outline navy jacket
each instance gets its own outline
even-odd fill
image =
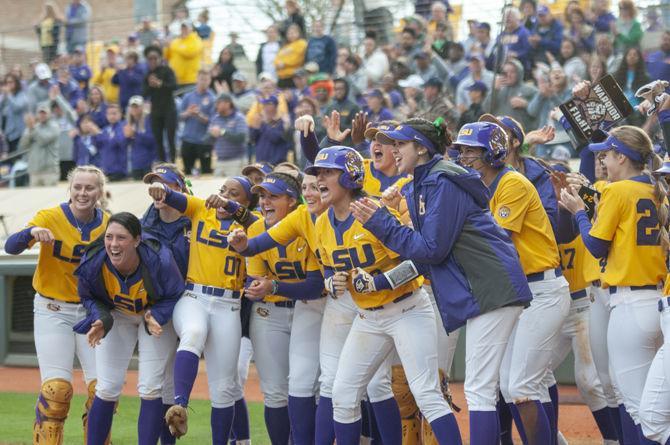
[[[144,124],[144,131],[140,130],[139,126],[136,126],[135,133],[132,138],[125,138],[126,142],[130,149],[130,161],[132,170],[150,170],[153,163],[157,157],[157,145],[151,129],[151,121],[149,116],[146,116]]]
[[[543,206],[546,211],[552,227],[555,236],[557,235],[558,225],[558,203],[554,188],[551,182],[551,178],[549,173],[544,166],[540,164],[537,160],[530,158],[523,158],[524,166],[525,176],[535,187],[540,197]]]
[[[102,170],[108,175],[113,174],[127,175],[127,142],[122,130],[125,125],[125,121],[120,121],[114,124],[110,124],[103,128],[100,134],[96,135],[93,139],[100,155],[100,162]]]
[[[143,83],[145,75],[145,67],[141,64],[137,64],[131,68],[125,68],[117,71],[112,78],[112,84],[119,86],[119,101],[123,111],[125,112],[127,106],[130,98],[135,95],[142,95],[143,89]]]
[[[159,216],[159,212],[152,203],[145,213],[141,220],[143,233],[153,236],[170,249],[184,280],[185,280],[187,271],[190,245],[189,244],[189,233],[191,229],[191,222],[189,218],[183,216],[171,223],[166,223],[161,220]]]
[[[256,158],[257,162],[267,162],[275,165],[287,160],[287,155],[292,144],[290,128],[285,128],[282,119],[277,120],[269,123],[263,122],[259,129],[253,128],[250,129],[250,140],[255,144],[256,150]]]
[[[412,260],[419,266],[427,266],[432,287],[442,320],[447,332],[452,332],[464,324],[467,320],[501,307],[513,305],[526,305],[533,299],[515,248],[509,236],[494,220],[488,208],[489,192],[477,172],[459,166],[449,161],[443,161],[441,156],[436,156],[428,163],[417,167],[414,172],[414,181],[403,189],[414,229],[402,225],[384,208],[378,210],[364,226],[389,247],[404,257]]]
[[[140,270],[149,299],[149,305],[152,315],[160,325],[165,325],[171,318],[175,304],[184,291],[185,283],[173,258],[170,250],[155,239],[148,238],[141,240],[138,250],[140,258]],[[102,269],[107,256],[102,237],[88,246],[75,273],[78,278],[78,292],[82,303],[87,310],[87,318],[73,327],[76,332],[84,334],[89,330],[92,323],[99,319],[103,322],[106,335],[112,327],[113,323],[111,312],[115,307],[106,290],[102,276]]]

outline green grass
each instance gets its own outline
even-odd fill
[[[32,427],[34,419],[34,409],[36,398],[35,394],[0,393],[0,445],[32,445]],[[139,409],[139,397],[122,397],[117,412],[114,417],[112,440],[115,445],[137,444],[137,421]],[[191,402],[189,412],[189,429],[188,434],[177,442],[180,445],[196,444],[200,445],[211,443],[210,416],[210,405],[208,401],[196,400]],[[65,424],[64,445],[82,445],[83,439],[81,417],[85,400],[84,396],[75,396],[72,402],[69,416]],[[262,403],[249,403],[249,407],[251,422],[252,444],[257,445],[264,445],[270,443],[264,424]]]

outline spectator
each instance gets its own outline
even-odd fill
[[[414,58],[415,73],[421,77],[424,82],[431,78],[439,76],[438,72],[436,68],[431,62],[431,55],[427,52],[422,51],[416,54]]]
[[[613,38],[608,34],[600,34],[596,36],[596,54],[604,61],[606,61],[607,71],[611,73],[617,70],[620,64],[623,56],[614,54]]]
[[[176,106],[173,93],[177,86],[175,74],[170,67],[162,63],[162,50],[156,46],[148,46],[144,53],[147,63],[148,71],[143,83],[143,96],[149,99],[151,106],[151,128],[157,143],[158,159],[162,162],[173,162],[176,154],[175,137],[175,130],[177,122],[176,111]],[[163,135],[166,130],[169,148],[169,154],[166,158]]]
[[[304,36],[306,33],[306,29],[304,16],[303,16],[298,3],[296,0],[286,0],[285,6],[288,17],[281,22],[280,31],[281,34],[284,39],[288,40],[288,30],[290,26],[295,24],[298,27],[300,34]]]
[[[18,147],[19,141],[25,129],[24,114],[28,112],[29,104],[28,96],[23,89],[19,79],[16,75],[9,73],[4,78],[4,82],[2,86],[2,96],[0,96],[0,111],[2,118],[2,130],[8,146],[8,153],[10,154],[16,151]]]
[[[63,24],[64,20],[57,5],[50,1],[44,2],[44,11],[43,16],[35,27],[36,32],[38,36],[43,61],[48,64],[56,57],[58,46],[60,42],[60,31]]]
[[[397,107],[396,116],[398,120],[405,120],[415,116],[417,112],[419,104],[422,99],[422,91],[424,84],[423,80],[420,76],[413,74],[404,79],[398,81],[398,85],[403,89],[404,103]]]
[[[612,32],[615,36],[615,47],[619,52],[623,52],[629,48],[639,45],[643,34],[641,25],[637,18],[637,9],[632,0],[621,0],[619,3],[619,17],[612,26]]]
[[[52,79],[52,84],[58,86],[61,93],[74,109],[80,99],[86,99],[83,93],[79,88],[76,82],[71,79],[70,72],[67,66],[58,67],[56,79]]]
[[[247,87],[248,84],[246,75],[240,71],[236,71],[232,76],[233,84],[232,93],[235,106],[243,115],[246,115],[256,100],[256,96],[255,92]]]
[[[277,96],[279,103],[278,113],[281,117],[285,114],[289,114],[288,102],[283,94],[277,87],[277,83],[276,79],[267,73],[261,73],[259,76],[259,86],[256,99],[247,113],[246,118],[247,125],[250,125],[256,118],[256,114],[260,115],[262,112],[262,106],[259,100],[267,98],[273,95]]]
[[[447,6],[443,2],[439,1],[434,1],[430,6],[430,16],[428,20],[427,28],[427,32],[429,36],[434,36],[436,29],[438,24],[446,24],[448,20],[447,17]],[[471,37],[470,35],[467,37]]]
[[[592,22],[597,33],[610,33],[612,29],[612,23],[616,22],[616,18],[609,10],[609,0],[593,0],[592,5],[592,18],[589,20]]]
[[[349,99],[355,101],[359,99],[368,86],[368,79],[365,70],[361,68],[362,60],[356,55],[350,55],[346,60],[344,64],[345,76],[342,76],[347,80],[349,87]]]
[[[647,73],[644,61],[640,49],[636,47],[632,47],[625,52],[623,60],[616,72],[613,74],[617,82],[620,86],[629,102],[635,106],[641,101],[635,97],[635,92],[642,86],[650,82],[650,79]],[[640,115],[637,112],[635,116]]]
[[[600,80],[603,76],[607,74],[607,67],[605,63],[597,54],[593,54],[590,59],[588,69],[588,76],[587,80],[594,82]]]
[[[533,128],[534,124],[534,117],[527,112],[527,107],[530,100],[534,97],[537,90],[534,86],[523,83],[524,73],[524,69],[520,62],[516,60],[512,60],[503,64],[502,73],[496,77],[494,88],[496,89],[495,98],[495,102],[491,105],[493,94],[488,95],[484,103],[484,108],[488,110],[494,115],[506,115],[511,117],[518,121],[526,128]]]
[[[275,165],[286,161],[288,152],[291,146],[291,127],[288,118],[280,118],[277,113],[278,101],[277,96],[271,96],[261,101],[263,108],[263,112],[250,127],[250,141],[255,144],[256,152],[256,162],[267,162]]]
[[[70,72],[70,77],[76,82],[84,97],[88,96],[89,83],[92,76],[91,68],[86,64],[84,47],[75,48],[71,57],[71,63],[69,68]]]
[[[203,42],[213,37],[213,32],[212,27],[208,24],[209,20],[209,13],[208,9],[204,9],[198,16],[198,21],[194,26],[194,30]]]
[[[321,73],[310,77],[310,96],[316,99],[322,112],[329,106],[331,98],[333,94],[334,87],[333,82],[328,75],[324,73]]]
[[[549,61],[552,62],[552,68],[556,62],[561,65],[566,76],[567,76],[570,87],[585,79],[587,74],[587,65],[577,52],[577,47],[574,41],[568,38],[564,38],[561,45],[560,54],[557,61],[553,58]]]
[[[570,98],[572,94],[565,72],[559,67],[552,69],[548,80],[543,76],[538,76],[538,89],[534,96],[530,101],[527,108],[529,114],[536,117],[537,128],[543,128],[550,120],[550,114],[553,109]]]
[[[238,43],[239,35],[237,32],[230,32],[229,35],[230,39],[230,43],[226,47],[232,54],[234,58],[242,59],[246,59],[247,57],[245,53],[244,49],[242,45]]]
[[[324,108],[322,115],[330,116],[333,111],[338,111],[340,115],[341,128],[352,128],[353,119],[357,113],[361,110],[357,103],[354,102],[349,99],[349,84],[345,78],[336,78],[333,82],[333,96],[332,100],[328,106]],[[353,146],[350,135],[349,134],[341,144],[349,146]]]
[[[226,47],[221,50],[217,62],[212,70],[212,88],[216,91],[232,91],[232,76],[237,70],[237,69],[234,63],[234,55],[230,48]],[[225,83],[227,89],[222,90],[222,83]]]
[[[100,154],[100,160],[101,168],[110,181],[119,181],[124,180],[127,176],[128,159],[127,152],[127,144],[124,132],[125,123],[122,119],[121,111],[118,104],[109,104],[107,108],[107,116],[108,125],[98,130],[94,135],[93,141],[97,150]]]
[[[498,39],[503,55],[498,59],[501,61],[506,61],[510,59],[516,59],[521,63],[524,70],[529,70],[531,66],[531,46],[529,40],[529,31],[521,25],[521,17],[518,8],[511,7],[506,10],[504,17],[504,29]]]
[[[490,26],[487,22],[478,23],[476,35],[477,44],[476,51],[473,48],[473,52],[478,52],[484,55],[485,59],[487,62],[486,68],[490,70],[492,69],[492,63],[490,66],[487,60],[492,59],[493,51],[495,47],[495,42],[490,36]]]
[[[484,110],[482,104],[486,96],[488,90],[487,86],[483,81],[477,80],[466,88],[469,98],[468,96],[469,107],[462,113],[457,126],[458,129],[467,123],[476,122],[484,114]]]
[[[218,96],[215,107],[216,111],[212,116],[208,129],[208,133],[214,141],[214,147],[216,154],[216,159],[215,176],[230,177],[239,174],[246,161],[246,142],[248,131],[248,127],[245,118],[235,108],[231,95],[225,93]]]
[[[444,92],[444,86],[440,78],[434,77],[425,82],[423,88],[423,98],[418,104],[416,117],[421,117],[433,121],[439,117],[443,117],[447,121],[447,125],[454,129],[456,123],[457,115],[454,111],[455,107]]]
[[[465,51],[466,58],[473,52],[480,52],[479,50],[477,36],[477,29],[479,24],[476,20],[472,19],[467,20],[468,31],[468,35],[461,43]]]
[[[448,58],[445,62],[445,66],[448,74],[448,88],[453,92],[455,91],[460,81],[466,77],[468,73],[468,63],[464,56],[464,47],[459,43],[453,43],[449,45],[448,54]]]
[[[521,12],[523,16],[521,20],[524,27],[531,33],[537,26],[538,19],[537,14],[537,4],[535,0],[522,0],[519,7]]]
[[[446,13],[451,11],[448,0],[438,0],[438,2],[434,2],[430,0],[414,0],[415,14],[427,19],[432,12],[433,5],[436,3],[440,3],[444,6],[445,12],[445,19],[446,17]]]
[[[643,53],[647,55],[651,52],[659,49],[663,34],[665,30],[664,24],[662,22],[658,9],[655,7],[648,7],[645,14],[646,26],[640,44]]]
[[[665,30],[662,35],[660,48],[661,49],[648,55],[647,60],[647,67],[649,75],[652,79],[659,79],[667,81],[670,81],[670,31]]]
[[[168,26],[166,36],[167,40],[169,41],[180,36],[181,32],[181,28],[183,23],[189,21],[189,13],[187,7],[183,5],[177,8],[174,12],[174,17],[172,21]]]
[[[400,53],[399,55],[404,57],[409,60],[413,60],[416,54],[422,51],[422,46],[418,39],[418,36],[416,32],[413,28],[406,26],[402,31],[400,38],[400,48],[399,46]]]
[[[151,20],[147,17],[143,18],[141,26],[137,32],[137,35],[140,45],[144,48],[154,45],[159,38],[159,32],[155,29],[153,27]]]
[[[559,55],[561,43],[563,35],[563,26],[560,21],[555,19],[547,6],[542,5],[538,8],[537,17],[537,21],[528,39],[532,49],[532,55],[534,62],[548,62],[546,53],[549,52],[554,58]]]
[[[125,45],[123,52],[124,60],[126,55],[131,52],[137,53],[138,57],[138,63],[143,61],[139,60],[144,48],[139,42],[137,35],[137,33],[132,33],[128,35],[126,40]]]
[[[397,88],[395,78],[391,73],[387,73],[382,77],[381,82],[381,88],[384,94],[388,96],[390,100],[390,104],[394,109],[398,107],[403,101],[403,96]]]
[[[72,53],[77,46],[85,46],[88,42],[88,26],[91,14],[90,7],[84,0],[72,0],[66,10],[65,22],[66,26],[66,41],[68,53]]]
[[[58,126],[60,131],[57,144],[59,155],[59,171],[60,173],[59,180],[63,181],[67,180],[67,175],[70,170],[75,167],[73,155],[73,136],[78,116],[75,111],[60,93],[57,87],[52,87],[49,93],[51,106],[52,119]]]
[[[44,102],[37,105],[37,116],[30,114],[25,114],[25,129],[19,143],[19,150],[28,150],[28,168],[30,187],[43,186],[54,186],[58,184],[60,174],[59,165],[58,136],[60,131],[57,124],[51,119],[49,102]]]
[[[335,72],[335,77],[342,77],[346,75],[345,65],[348,57],[352,55],[352,53],[348,47],[339,47],[337,53],[337,64]]]
[[[29,106],[29,110],[31,113],[35,112],[37,105],[42,102],[48,100],[48,92],[51,85],[50,81],[52,76],[51,70],[47,64],[43,63],[39,63],[34,68],[35,79],[29,86],[27,92]]]
[[[207,70],[200,70],[197,78],[196,89],[183,97],[179,107],[179,119],[184,122],[181,148],[184,170],[188,174],[193,174],[196,160],[200,162],[200,170],[204,175],[212,172],[211,166],[212,146],[207,135],[207,128],[209,124],[210,117],[214,111],[216,98],[209,88],[211,77]]]
[[[78,125],[78,129],[73,141],[73,158],[77,166],[90,165],[100,166],[100,158],[98,150],[94,143],[93,135],[98,134],[100,131],[99,127],[97,126],[90,115],[83,115],[80,119]]]
[[[114,46],[109,46],[106,50],[106,58],[99,71],[93,78],[93,84],[99,85],[101,86],[105,96],[105,101],[108,103],[118,103],[119,99],[119,87],[113,84],[112,80],[117,71],[117,57],[118,47]]]
[[[566,23],[567,25],[564,30],[564,37],[573,40],[576,44],[579,50],[590,52],[594,50],[595,45],[594,40],[594,29],[586,20],[584,12],[578,7],[572,9],[570,13],[566,12]]]
[[[144,101],[142,96],[137,95],[130,98],[128,108],[126,112],[127,119],[123,129],[126,144],[130,150],[130,162],[132,178],[136,180],[141,180],[147,173],[151,171],[152,165],[156,158],[156,141],[151,131],[150,118],[144,107]]]
[[[325,34],[323,21],[319,20],[315,20],[312,25],[312,34],[308,42],[305,62],[316,62],[319,66],[319,71],[328,74],[332,74],[335,70],[337,55],[337,49],[335,41],[331,36]]]
[[[142,86],[145,75],[145,70],[143,65],[139,64],[139,54],[133,51],[125,53],[125,68],[118,70],[112,78],[112,83],[119,88],[119,100],[122,111],[128,107],[129,99],[133,96],[142,95]]]
[[[286,31],[286,43],[280,49],[275,59],[274,63],[278,79],[278,86],[281,88],[289,88],[294,87],[292,77],[294,72],[304,65],[307,46],[307,42],[302,36],[300,28],[297,24],[291,24]]]
[[[492,85],[494,76],[492,72],[486,69],[484,58],[481,54],[473,53],[468,59],[468,75],[461,80],[458,85],[455,96],[457,109],[461,114],[470,107],[470,90],[467,89],[478,81],[482,82],[487,87],[487,91]],[[486,92],[480,96],[484,97]],[[480,92],[481,88],[477,91]]]
[[[307,71],[303,67],[294,73],[293,78],[294,88],[291,90],[285,90],[285,94],[287,91],[293,97],[289,101],[291,109],[293,109],[299,98],[305,95],[311,95],[310,86],[308,80],[308,75]],[[314,75],[310,75],[310,81],[313,76]],[[327,76],[327,74],[321,74]]]
[[[274,64],[274,61],[280,48],[279,39],[279,31],[276,25],[272,25],[267,28],[266,33],[267,41],[260,45],[256,60],[256,74],[259,75],[263,72],[276,76],[276,72]]]
[[[390,43],[392,36],[391,32],[393,27],[393,16],[387,6],[387,2],[376,0],[362,0],[359,2],[354,2],[354,9],[358,6],[362,7],[363,25],[363,32],[367,34],[371,32],[374,33],[378,45],[386,45]],[[360,16],[357,12],[355,16]]]
[[[361,57],[363,64],[363,69],[369,82],[375,84],[379,83],[383,75],[389,71],[389,63],[387,55],[379,48],[377,46],[374,35],[367,35],[363,42],[363,53]]]
[[[191,22],[187,21],[183,21],[180,28],[180,35],[171,41],[166,51],[166,57],[170,67],[174,71],[178,86],[184,86],[196,83],[197,74],[200,69],[201,64],[202,44],[200,37],[193,31]]]
[[[394,117],[392,112],[387,107],[386,101],[383,92],[379,89],[373,89],[365,95],[366,107],[365,105],[364,110],[368,115],[368,121],[374,124],[387,120],[393,120]]]
[[[104,93],[101,87],[94,85],[90,90],[86,108],[84,112],[92,117],[93,122],[100,128],[107,126],[108,124],[106,116],[107,114],[107,104],[104,98]]]

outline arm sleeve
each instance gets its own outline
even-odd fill
[[[609,250],[610,242],[590,235],[592,227],[591,223],[586,212],[582,210],[575,215],[584,244],[590,253],[596,258],[602,258],[607,256]]]
[[[528,114],[532,116],[537,116],[539,113],[544,101],[544,97],[538,91],[531,100],[528,104],[527,109]]]
[[[91,324],[97,320],[102,320],[105,337],[111,329],[114,321],[109,308],[95,298],[93,294],[92,284],[86,277],[78,276],[78,291],[82,304],[87,309],[87,315],[86,319],[74,326],[73,331],[83,334],[86,334],[90,328]]]
[[[253,256],[279,246],[281,245],[273,239],[267,231],[261,234],[248,240],[248,245],[247,249],[243,252],[240,254],[247,257]]]
[[[247,228],[258,219],[258,216],[253,213],[247,208],[234,201],[229,200],[227,205],[225,206],[225,210],[232,215],[233,219],[242,225],[245,229]]]
[[[277,295],[289,298],[295,300],[311,300],[320,298],[324,287],[324,280],[319,270],[314,271],[308,271],[306,274],[306,279],[302,281],[293,283],[288,283],[280,281],[277,282]]]
[[[177,192],[165,187],[166,191],[165,202],[167,204],[171,207],[185,214],[188,206],[188,198],[183,193]]]
[[[318,140],[315,132],[310,132],[306,138],[301,131],[300,136],[300,145],[304,155],[309,162],[313,164],[315,160],[317,154],[320,148]]]
[[[6,241],[4,246],[6,253],[13,255],[18,255],[26,249],[30,247],[30,244],[33,239],[32,235],[30,233],[33,227],[31,226],[11,235]]]

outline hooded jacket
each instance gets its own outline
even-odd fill
[[[148,297],[148,306],[151,310],[152,315],[160,325],[164,325],[171,319],[174,306],[186,287],[182,277],[169,249],[153,238],[147,237],[140,242],[137,249],[140,257],[140,271]],[[113,324],[111,313],[115,306],[105,287],[102,271],[107,255],[102,237],[87,247],[79,265],[74,273],[78,278],[78,292],[82,303],[87,311],[87,317],[72,328],[76,332],[84,334],[89,330],[92,323],[99,319],[102,321],[106,336]]]
[[[402,225],[383,207],[363,226],[380,239],[384,244],[404,257],[427,269],[443,323],[448,333],[456,330],[469,319],[505,306],[529,304],[532,296],[516,250],[509,236],[497,225],[488,208],[489,192],[477,173],[448,161],[437,155],[428,163],[417,167],[414,172],[414,181],[406,186],[403,191],[415,230]]]
[[[143,233],[156,238],[165,246],[169,248],[175,260],[183,278],[185,279],[187,271],[189,252],[190,247],[188,235],[191,229],[191,222],[189,218],[182,216],[174,222],[167,223],[162,221],[159,216],[159,212],[152,203],[142,218],[141,221]]]
[[[490,108],[492,94],[488,94],[484,102],[484,108],[494,115],[504,115],[509,116],[520,122],[524,128],[536,128],[535,123],[535,117],[530,115],[526,109],[522,108],[513,108],[510,103],[511,97],[521,97],[530,103],[537,91],[535,87],[524,83],[524,68],[518,60],[513,60],[509,62],[514,65],[517,73],[517,82],[513,85],[500,88],[496,91],[494,108]]]
[[[201,67],[201,58],[203,45],[201,39],[195,32],[191,32],[188,36],[175,38],[170,44],[166,51],[166,58],[176,77],[177,84],[192,84],[196,82],[198,72]]]

